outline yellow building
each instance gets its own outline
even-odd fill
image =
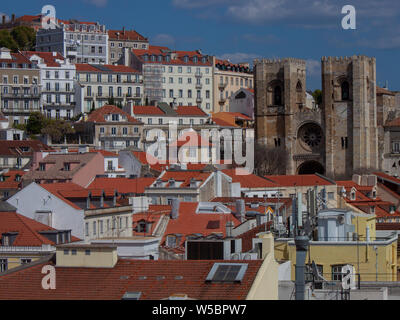
[[[326,280],[338,281],[342,280],[341,269],[343,265],[351,265],[355,268],[355,272],[360,274],[360,281],[397,281],[397,234],[387,238],[377,238],[375,231],[375,215],[363,214],[342,210],[333,210],[327,209],[318,215],[318,241],[310,240],[306,261],[306,265],[314,261],[320,273]],[[278,239],[275,243],[275,256],[278,261],[291,261],[292,275],[292,280],[295,280],[296,252],[296,247],[293,239]],[[344,238],[340,228],[346,231]],[[332,226],[335,220],[337,218],[337,224]]]
[[[248,63],[240,64],[234,64],[226,60],[220,60],[213,57],[214,75],[213,73],[214,82],[213,80],[214,86],[213,90],[214,94],[213,101],[213,112],[229,112],[229,98],[241,88],[253,89],[253,74]]]
[[[0,273],[4,272],[17,267],[34,262],[55,252],[55,244],[66,243],[79,240],[71,235],[71,230],[56,230],[48,226],[16,213],[14,207],[4,202],[0,202]]]

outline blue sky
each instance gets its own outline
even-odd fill
[[[124,26],[128,29],[133,28],[150,39],[151,44],[166,45],[174,49],[183,50],[202,49],[204,53],[230,59],[234,62],[252,62],[253,58],[263,57],[267,58],[294,57],[307,60],[308,66],[307,89],[321,88],[320,62],[321,56],[346,56],[360,54],[377,57],[377,83],[382,86],[388,80],[390,90],[400,90],[400,62],[400,1],[396,0],[210,0],[149,0],[145,1],[127,0],[53,0],[37,1],[20,0],[3,2],[0,11],[10,16],[13,12],[18,16],[25,14],[39,14],[43,5],[50,4],[55,5],[57,17],[64,19],[74,18],[89,21],[96,21],[106,24],[107,28],[118,29]],[[346,3],[355,6],[357,13],[357,30],[342,30],[341,25],[342,16],[341,9]]]

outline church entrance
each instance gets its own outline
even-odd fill
[[[306,161],[300,165],[298,169],[298,173],[299,175],[314,174],[316,173],[324,175],[323,174],[325,173],[325,169],[324,168],[319,162],[315,161]]]

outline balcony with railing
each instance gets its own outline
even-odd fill
[[[221,91],[225,90],[226,87],[228,83],[227,82],[223,83],[220,82],[218,85],[219,90]]]

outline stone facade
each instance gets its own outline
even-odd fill
[[[376,59],[363,56],[355,56],[342,58],[322,57],[322,83],[323,99],[321,108],[306,108],[306,61],[292,58],[273,60],[255,60],[255,95],[256,135],[257,141],[271,148],[286,148],[288,153],[288,161],[286,167],[286,174],[308,174],[317,172],[337,179],[351,176],[354,171],[374,170],[379,168],[378,141],[378,126],[383,126],[383,120],[378,122],[376,80]]]
[[[341,58],[322,57],[322,82],[324,117],[325,137],[326,144],[325,151],[325,160],[326,174],[332,178],[348,177],[354,172],[366,170],[373,170],[378,168],[378,138],[376,92],[376,59],[363,56],[354,56]]]

